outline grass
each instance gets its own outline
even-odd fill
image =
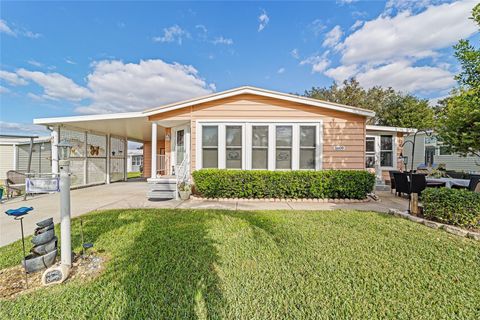
[[[472,240],[458,237],[405,220],[377,213],[352,211],[306,212],[301,211],[251,212],[192,210],[138,210],[96,211],[83,217],[86,240],[94,242],[96,250],[104,250],[110,259],[103,275],[89,282],[75,281],[23,295],[14,300],[0,301],[0,319],[62,318],[67,319],[206,319],[283,319],[287,318],[306,319],[480,319],[480,244]],[[0,248],[0,269],[18,263],[21,242]],[[79,249],[79,219],[74,219],[72,228],[74,245]]]
[[[139,178],[142,177],[142,173],[140,172],[127,172],[127,179],[135,178]]]

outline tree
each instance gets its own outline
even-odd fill
[[[420,99],[412,95],[402,93],[390,88],[383,88],[378,85],[367,90],[361,87],[359,83],[355,78],[343,81],[340,87],[335,81],[329,88],[323,87],[315,87],[310,90],[305,91],[304,95],[309,97],[347,105],[354,106],[375,111],[377,116],[369,120],[370,124],[424,129],[431,128],[434,122],[434,113],[433,109],[429,107],[427,100]]]
[[[461,40],[454,46],[455,52],[455,57],[459,60],[461,68],[460,72],[455,78],[458,83],[458,87],[453,90],[450,96],[444,101],[443,106],[439,109],[437,131],[442,141],[449,147],[450,151],[465,156],[471,154],[480,157],[480,48],[476,49],[468,40]],[[472,11],[472,18],[480,27],[480,4],[477,4]]]

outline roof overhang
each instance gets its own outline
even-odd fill
[[[144,111],[143,115],[150,116],[179,109],[191,106],[244,94],[249,94],[283,100],[307,105],[334,110],[349,113],[355,114],[367,117],[371,117],[375,116],[375,112],[365,109],[339,104],[329,102],[311,98],[262,89],[253,87],[245,86],[197,98],[174,103],[151,109]]]
[[[398,127],[384,126],[371,125],[367,125],[366,128],[367,131],[375,131],[392,132],[409,133],[413,133],[417,131],[417,129],[409,128]]]

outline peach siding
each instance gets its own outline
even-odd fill
[[[278,120],[287,122],[291,120],[303,120],[308,121],[323,120],[323,169],[364,169],[366,118],[363,116],[286,101],[278,99],[248,95],[240,95],[234,97],[213,101],[190,107],[150,116],[149,120],[191,120],[191,167],[195,169],[196,159],[196,120]],[[334,151],[334,145],[346,146],[344,151]]]
[[[143,158],[144,163],[143,168],[143,177],[147,177],[146,178],[150,177],[151,173],[151,155],[152,149],[151,142],[149,141],[145,141],[143,147]],[[165,148],[165,141],[163,140],[158,140],[157,143],[157,154],[159,154],[161,149]]]

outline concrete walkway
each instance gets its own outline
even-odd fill
[[[184,201],[178,200],[156,201],[149,201],[146,197],[148,186],[145,181],[128,181],[74,190],[71,191],[71,208],[73,218],[94,210],[140,208],[170,208],[193,209],[218,209],[241,210],[319,210],[350,209],[386,212],[390,208],[405,210],[408,206],[407,200],[395,197],[388,192],[376,193],[382,198],[379,202],[357,203],[348,204],[324,203],[279,202],[231,201],[224,202],[218,201],[194,201],[190,200]],[[55,223],[60,223],[59,204],[59,193],[29,197],[26,202],[19,198],[7,201],[1,205],[0,224],[0,246],[4,246],[21,238],[20,229],[20,223],[7,215],[3,214],[6,210],[26,206],[34,207],[33,211],[24,217],[24,228],[26,236],[32,234],[35,228],[35,223],[52,216]]]

